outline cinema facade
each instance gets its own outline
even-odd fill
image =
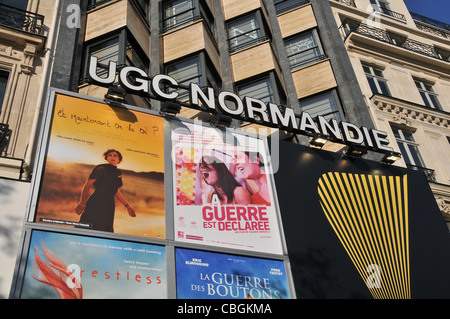
[[[388,164],[335,153],[280,140],[273,137],[262,137],[235,129],[221,128],[108,100],[100,100],[65,91],[51,90],[46,108],[35,170],[12,290],[12,298],[150,298],[210,299],[385,298],[403,299],[447,296],[448,232],[423,174]],[[424,237],[434,247],[432,251],[423,245]]]
[[[82,18],[78,30],[62,25],[58,34],[53,35],[55,51],[74,60],[70,69],[56,56],[39,112],[35,135],[29,137],[33,154],[27,183],[12,177],[4,185],[15,185],[23,213],[9,297],[24,299],[94,298],[117,299],[285,299],[346,298],[379,299],[448,298],[449,234],[424,173],[394,165],[396,153],[387,132],[375,129],[355,81],[349,61],[342,54],[342,40],[331,35],[339,33],[327,18],[331,13],[330,7],[318,1],[252,1],[244,7],[237,1],[120,1],[81,1]],[[67,9],[69,0],[60,4]]]

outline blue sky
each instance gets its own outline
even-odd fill
[[[409,11],[411,11],[445,23],[450,24],[450,0],[404,0],[405,3]]]

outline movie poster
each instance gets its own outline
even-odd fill
[[[128,109],[64,95],[56,94],[49,138],[36,212],[35,221],[57,225],[155,238],[165,238],[164,169],[164,155],[163,118]]]
[[[281,261],[248,257],[184,249],[176,249],[177,298],[182,299],[289,299],[290,295],[284,263]]]
[[[32,234],[21,296],[22,299],[152,299],[167,298],[167,284],[165,248],[161,246],[90,237],[56,233],[35,230]]]
[[[282,253],[282,247],[277,212],[277,206],[274,200],[272,176],[268,166],[268,154],[263,140],[248,136],[204,127],[195,124],[179,122],[179,126],[172,130],[172,148],[173,166],[175,239],[181,241],[271,253]]]

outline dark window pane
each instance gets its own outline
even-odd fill
[[[378,90],[377,86],[376,86],[374,78],[370,77],[367,77],[367,79],[368,81],[373,94],[379,93]]]
[[[417,166],[424,167],[424,164],[419,153],[417,146],[409,144],[408,143],[408,147],[412,157],[412,162],[414,162],[413,165]]]
[[[411,161],[405,148],[405,145],[403,143],[399,142],[398,145],[403,158],[406,164],[413,165],[414,165]]]
[[[430,93],[429,97],[431,101],[432,105],[433,108],[437,109],[441,109],[440,104],[437,97],[438,96],[432,95]]]
[[[387,84],[383,81],[378,81],[379,86],[381,90],[381,92],[379,93],[381,93],[388,96],[390,95],[389,91],[387,87]]]
[[[0,112],[2,107],[4,97],[6,90],[9,74],[8,72],[0,70]]]
[[[28,0],[0,0],[0,3],[6,5],[19,9],[26,11],[28,3]]]
[[[420,94],[421,96],[423,101],[427,107],[432,107],[428,100],[427,95],[425,92],[421,91],[420,90]]]

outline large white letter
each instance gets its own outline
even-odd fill
[[[174,86],[178,87],[178,84],[174,79],[169,76],[165,75],[157,75],[155,76],[154,76],[151,82],[151,89],[153,94],[163,99],[174,99],[178,96],[178,92],[173,91],[172,93],[166,93],[161,90],[160,86],[160,82],[164,80],[169,82]]]
[[[108,66],[108,73],[106,77],[102,78],[97,75],[97,67],[98,59],[95,55],[90,57],[89,70],[89,77],[93,80],[100,83],[107,84],[113,84],[115,80],[115,75],[116,77],[115,71],[117,66],[117,62],[109,61]]]
[[[215,110],[215,106],[214,91],[211,87],[207,87],[207,97],[205,94],[197,84],[191,82],[190,87],[190,92],[189,90],[191,104],[195,105],[200,106],[200,100],[202,103],[202,105],[205,105],[207,109]]]
[[[219,92],[218,100],[221,110],[231,115],[240,115],[242,114],[244,109],[243,104],[241,100],[236,94],[229,92],[224,91],[220,93]],[[235,110],[230,109],[225,103],[225,99],[230,96],[235,102],[236,108]]]
[[[330,119],[329,123],[325,118],[321,116],[317,116],[317,118],[320,130],[321,130],[323,135],[330,136],[334,137],[337,141],[342,139],[338,123],[335,119]]]
[[[359,144],[363,143],[364,140],[363,135],[361,131],[356,125],[349,123],[345,122],[341,122],[340,125],[341,125],[342,135],[345,142],[350,143]],[[354,132],[353,137],[350,132],[350,131]]]
[[[123,87],[127,88],[134,91],[143,91],[147,94],[149,90],[148,86],[148,80],[141,79],[139,78],[135,78],[135,82],[139,84],[140,85],[135,85],[129,82],[128,78],[128,74],[131,72],[135,72],[139,74],[144,77],[147,77],[147,74],[142,70],[138,68],[131,66],[127,66],[129,67],[125,67],[120,71],[119,76],[119,81]]]
[[[302,131],[307,131],[314,132],[320,134],[320,132],[312,118],[310,114],[306,112],[302,112],[300,117],[299,126],[299,130]]]
[[[280,109],[276,104],[270,103],[269,104],[269,108],[272,121],[272,123],[278,126],[279,124],[278,120],[280,120],[281,124],[282,127],[288,129],[297,129],[298,127],[295,117],[295,113],[293,109],[291,108],[286,107],[285,109],[284,116],[282,114]]]
[[[386,145],[389,145],[389,141],[387,138],[387,133],[385,132],[374,129],[372,129],[371,132],[373,137],[373,141],[374,141],[377,148],[381,150],[392,151],[393,151],[393,148]]]
[[[267,107],[265,103],[257,99],[247,97],[244,98],[246,109],[246,114],[248,118],[250,118],[255,119],[255,115],[254,112],[256,112],[260,114],[260,119],[261,117],[263,122],[269,122],[269,120],[267,112]]]

